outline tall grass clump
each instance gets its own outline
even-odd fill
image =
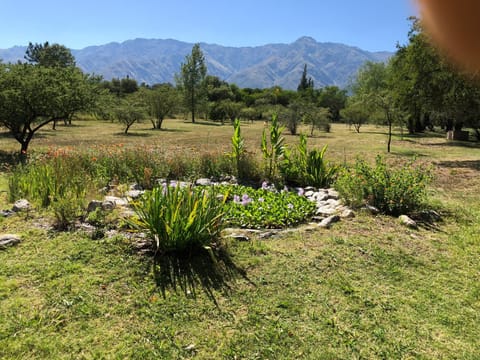
[[[156,253],[167,253],[171,252],[178,253],[188,252],[195,249],[204,248],[210,249],[213,244],[218,240],[224,225],[223,219],[224,211],[224,205],[227,195],[223,196],[221,200],[217,196],[213,188],[201,188],[182,187],[177,185],[176,187],[166,186],[159,186],[148,192],[138,201],[134,205],[136,216],[132,222],[135,227],[147,231],[154,240],[154,249]]]
[[[395,216],[410,213],[419,209],[424,205],[427,197],[427,187],[432,178],[431,170],[415,164],[414,160],[408,162],[401,166],[395,167],[389,167],[386,163],[383,157],[379,155],[376,158],[375,164],[371,167],[364,159],[357,159],[355,165],[345,169],[340,174],[335,184],[335,187],[347,204],[356,207],[366,204],[374,206],[384,213]]]
[[[325,155],[327,148],[326,144],[321,150],[315,149],[308,151],[307,146],[307,140],[306,136],[302,134],[298,145],[287,157],[281,168],[285,182],[292,185],[301,186],[313,186],[321,188],[330,187],[335,180],[338,171],[338,167],[327,160]]]
[[[12,202],[20,198],[26,198],[41,207],[52,210],[55,217],[55,225],[62,230],[66,229],[76,218],[80,216],[84,208],[86,195],[89,190],[90,179],[84,171],[78,158],[72,157],[68,154],[64,152],[59,152],[52,156],[41,158],[28,164],[20,165],[14,168],[9,178],[9,200]]]
[[[284,128],[279,125],[277,115],[273,114],[271,124],[268,130],[268,138],[267,136],[267,132],[264,128],[263,134],[262,132],[261,148],[265,164],[265,172],[268,179],[274,183],[277,179],[277,169],[282,166],[282,162],[285,161],[287,149],[285,143],[285,139],[282,135]]]

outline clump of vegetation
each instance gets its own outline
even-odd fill
[[[431,171],[420,166],[416,166],[413,160],[397,168],[389,167],[382,156],[376,156],[375,166],[370,166],[364,159],[358,159],[353,167],[345,169],[339,176],[335,184],[335,186],[348,205],[357,207],[366,204],[374,206],[386,214],[394,215],[407,214],[420,208],[425,202],[427,195],[427,186],[432,178]]]
[[[285,139],[282,135],[284,128],[279,125],[277,115],[273,114],[271,124],[268,130],[269,138],[267,141],[267,132],[264,128],[262,135],[261,148],[265,164],[265,170],[267,178],[271,181],[276,181],[277,170],[281,164],[285,159],[286,152]]]
[[[256,189],[244,186],[219,186],[217,191],[221,193],[229,194],[228,201],[225,205],[225,221],[232,226],[237,226],[247,228],[284,228],[304,222],[312,216],[315,210],[315,204],[304,197],[294,192],[273,190],[264,183],[262,188]]]
[[[325,155],[327,148],[326,144],[321,150],[315,149],[308,151],[307,146],[307,137],[301,134],[300,141],[295,151],[294,151],[288,156],[281,169],[285,182],[299,186],[315,186],[321,188],[330,187],[333,183],[338,170],[338,166],[335,166],[325,159]]]
[[[9,179],[9,195],[12,202],[20,198],[26,198],[35,203],[41,207],[51,209],[55,218],[55,227],[60,230],[67,230],[71,225],[81,214],[84,208],[86,195],[89,182],[79,166],[79,162],[75,159],[70,159],[67,153],[61,152],[50,158],[39,159],[34,165],[21,165],[15,168]]]
[[[227,195],[223,196],[221,201],[217,198],[216,193],[212,188],[206,189],[177,186],[176,187],[166,186],[157,187],[146,193],[134,205],[136,216],[132,221],[132,225],[140,229],[148,231],[151,237],[155,239],[154,246],[155,253],[167,253],[171,252],[180,253],[187,252],[201,248],[211,249],[219,238],[224,225],[223,217],[224,213],[224,205]]]

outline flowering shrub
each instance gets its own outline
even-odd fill
[[[315,208],[315,204],[297,193],[284,190],[280,192],[272,189],[265,185],[262,188],[256,189],[244,186],[220,186],[216,187],[219,192],[224,194],[229,193],[228,201],[225,205],[225,221],[233,226],[238,226],[248,228],[283,228],[304,222],[313,215]]]
[[[345,169],[340,175],[335,183],[335,187],[348,205],[355,206],[360,206],[365,203],[376,207],[383,212],[387,214],[394,215],[406,214],[421,207],[425,200],[427,195],[427,186],[431,179],[431,171],[420,166],[415,166],[414,161],[408,162],[402,166],[397,168],[389,168],[382,156],[377,156],[374,167],[368,165],[364,160],[358,159],[353,167]]]

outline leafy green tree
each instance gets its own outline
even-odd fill
[[[341,114],[342,118],[346,120],[347,123],[354,126],[356,132],[360,134],[360,129],[363,124],[367,123],[370,115],[368,111],[365,108],[364,104],[352,97],[349,101],[346,108],[341,110]]]
[[[124,133],[126,136],[131,126],[137,122],[139,122],[146,118],[146,114],[145,107],[143,101],[139,97],[134,95],[131,95],[122,99],[119,99],[119,103],[115,111],[115,115],[118,121],[125,126]]]
[[[407,126],[410,133],[423,131],[432,121],[436,121],[447,130],[460,130],[464,125],[475,126],[480,116],[480,101],[478,81],[474,81],[471,75],[462,73],[445,59],[432,44],[419,19],[412,17],[412,25],[408,35],[409,40],[407,45],[399,46],[396,54],[392,59],[390,64],[392,72],[392,82],[396,85],[392,90],[392,94],[399,108],[406,114]]]
[[[40,44],[36,43],[34,44],[30,42],[26,51],[24,58],[30,63],[42,66],[51,67],[75,67],[75,61],[74,57],[69,49],[62,45],[58,44],[49,44],[49,42],[45,42],[44,44]]]
[[[0,67],[0,124],[7,128],[12,136],[21,144],[21,154],[26,154],[31,140],[36,132],[46,125],[55,121],[70,118],[76,113],[82,111],[87,111],[92,109],[99,94],[98,79],[84,74],[76,67],[52,67],[36,66],[29,64],[9,64]]]
[[[313,104],[307,104],[304,110],[303,119],[304,123],[310,125],[310,136],[313,136],[315,129],[324,130],[322,131],[329,132],[330,130],[330,126],[329,109],[327,108],[319,107]]]
[[[368,61],[359,70],[357,74],[356,80],[352,87],[353,92],[356,97],[370,114],[377,112],[381,112],[388,127],[388,133],[387,150],[389,153],[391,149],[392,129],[394,122],[398,120],[401,114],[397,106],[393,92],[392,72],[390,67],[384,63],[376,63]]]
[[[330,115],[330,120],[333,122],[339,122],[341,118],[340,115],[340,111],[346,106],[347,96],[347,91],[341,89],[336,86],[327,86],[319,90],[317,104],[321,107],[328,108]]]
[[[181,64],[181,72],[179,76],[177,76],[177,83],[183,91],[186,107],[191,113],[192,123],[195,123],[195,118],[197,107],[205,93],[204,88],[204,81],[207,73],[207,69],[204,56],[200,48],[200,44],[195,44],[192,49],[191,54],[186,56],[185,62]]]
[[[170,84],[155,85],[152,90],[143,90],[146,103],[147,104],[148,114],[153,118],[152,123],[154,129],[161,129],[165,117],[173,113],[179,101],[177,90]]]
[[[139,90],[138,82],[128,76],[122,79],[114,78],[110,81],[104,81],[101,85],[111,93],[117,96],[123,96],[134,93]]]

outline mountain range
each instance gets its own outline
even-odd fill
[[[209,74],[214,75],[230,83],[234,83],[241,87],[266,88],[278,85],[286,89],[297,89],[305,63],[308,68],[308,74],[314,81],[315,88],[330,85],[345,87],[361,65],[367,61],[382,62],[394,54],[390,52],[369,52],[359,48],[337,43],[321,43],[310,37],[303,37],[290,44],[270,44],[253,47],[229,47],[213,44],[199,43],[204,54]],[[113,43],[97,46],[92,46],[79,50],[71,50],[78,66],[86,72],[101,75],[106,79],[129,77],[135,79],[140,83],[153,84],[157,83],[174,82],[174,75],[180,71],[181,63],[185,61],[185,56],[189,54],[194,44],[171,39],[136,39],[118,43]],[[0,50],[0,58],[5,62],[15,62],[24,58],[26,47],[16,46],[9,49]]]

